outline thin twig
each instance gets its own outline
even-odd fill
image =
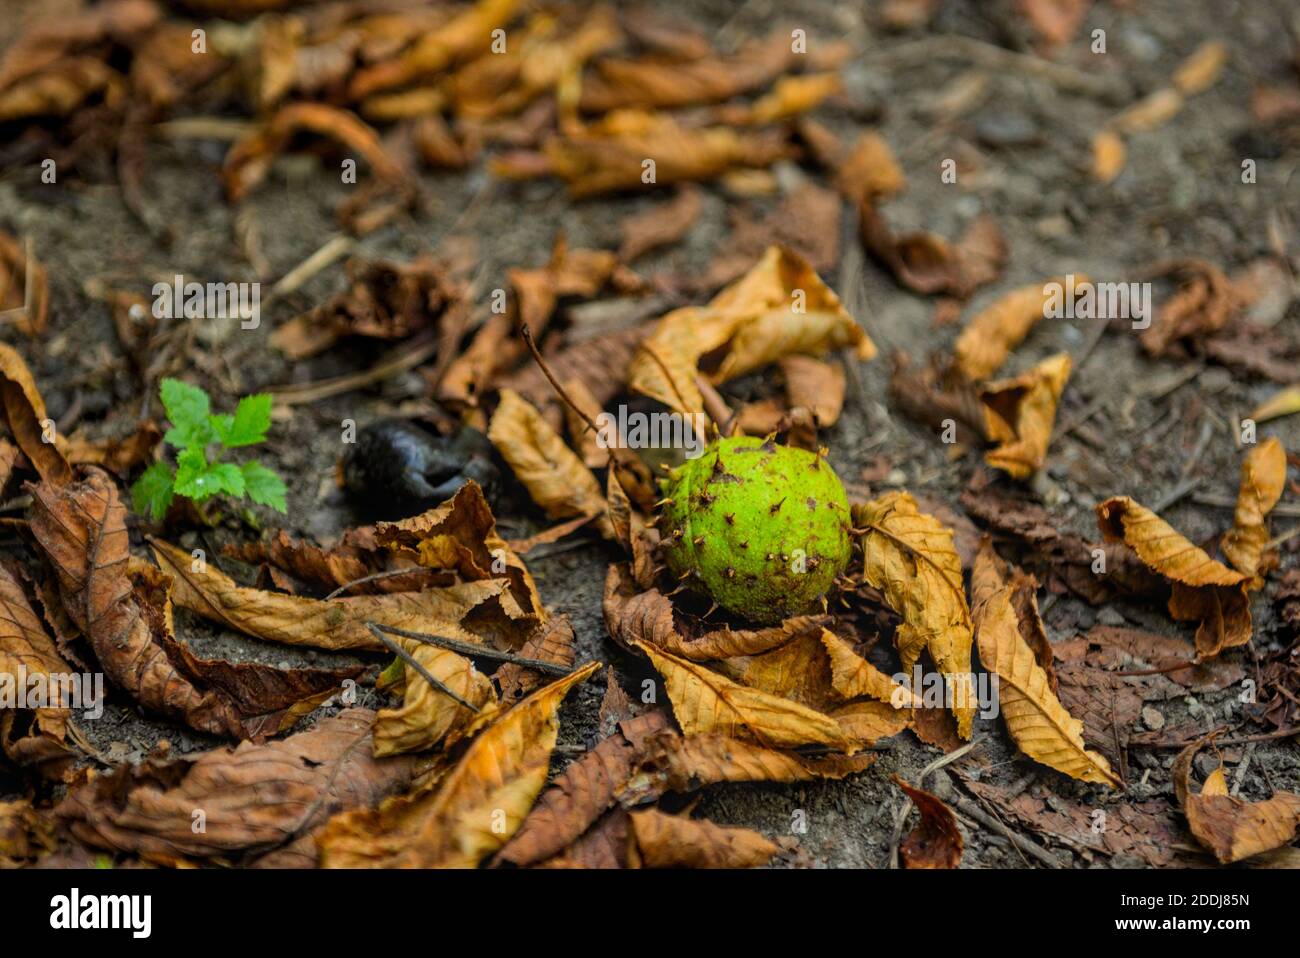
[[[406,650],[387,636],[372,622],[367,622],[366,626],[379,641],[418,673],[432,688],[436,689],[476,714],[481,710],[463,698],[435,677]]]
[[[371,574],[346,582],[325,596],[323,602],[333,599],[354,586],[363,584],[373,581],[384,579],[430,572],[432,570],[419,566],[384,571]]]
[[[554,662],[523,656],[492,648],[428,633],[423,633],[375,623],[374,627],[388,633],[449,650],[464,655],[505,662],[562,676],[566,676],[572,673],[573,669]]]

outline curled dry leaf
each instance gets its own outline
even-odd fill
[[[374,725],[374,754],[376,758],[403,753],[423,751],[440,743],[455,729],[466,725],[474,716],[473,712],[441,691],[432,687],[416,669],[405,662],[404,698],[400,708],[379,710]],[[466,701],[480,709],[497,700],[490,679],[477,670],[469,659],[449,650],[416,641],[393,637],[430,674]]]
[[[1020,619],[1013,604],[1014,586],[1006,581],[990,542],[984,541],[971,577],[974,615],[981,662],[999,677],[998,692],[1001,712],[1011,736],[1027,757],[1080,780],[1116,786],[1120,784],[1104,756],[1085,748],[1082,723],[1069,714],[1054,693],[1047,673],[1036,660],[1035,654],[1021,632],[1033,625]],[[1036,619],[1036,606],[1030,606]]]
[[[747,274],[718,293],[706,307],[688,307],[671,312],[659,321],[654,331],[641,344],[629,370],[629,387],[686,415],[704,412],[704,401],[696,382],[701,358],[726,346],[716,366],[702,372],[715,386],[790,355],[820,355],[844,347],[852,347],[860,360],[875,356],[875,345],[804,258],[781,246],[772,246]]]
[[[465,583],[485,583],[504,580],[508,587],[504,595],[506,613],[527,629],[547,617],[535,584],[525,565],[498,534],[494,518],[481,488],[472,480],[465,483],[451,499],[421,514],[395,522],[380,522],[375,528],[375,543],[415,556],[419,564],[428,568],[454,570]]]
[[[684,635],[675,621],[672,602],[655,588],[637,594],[627,563],[611,564],[607,573],[603,603],[604,618],[610,635],[625,648],[632,649],[639,643],[646,643],[680,658],[698,662],[759,655],[779,648],[804,635],[817,634],[825,618],[815,616],[795,616],[778,625],[754,630],[734,630],[729,627],[713,630],[696,637]]]
[[[60,655],[32,607],[19,579],[6,567],[0,565],[0,674],[13,692],[26,693],[29,680],[39,679],[52,697],[59,695],[60,686],[51,676],[67,677],[74,671]],[[82,736],[72,719],[71,708],[49,707],[19,711],[12,701],[0,711],[0,746],[10,761],[17,765],[38,767],[43,775],[58,778],[75,756],[74,744],[82,744]],[[93,703],[77,703],[88,709]]]
[[[853,751],[852,744],[833,718],[795,702],[736,683],[700,664],[677,657],[639,641],[634,647],[644,652],[661,675],[679,725],[687,735],[718,733],[728,736],[750,739],[765,746],[777,748],[814,744],[823,745],[845,751]]]
[[[90,441],[75,434],[69,438],[65,450],[66,457],[70,463],[78,465],[98,465],[124,479],[138,467],[152,461],[155,449],[163,438],[163,431],[151,418],[143,421],[129,434],[124,437]]]
[[[1178,800],[1194,836],[1225,865],[1288,845],[1295,840],[1300,824],[1300,795],[1288,792],[1277,792],[1270,800],[1249,802],[1230,795],[1222,767],[1216,768],[1206,780],[1199,795],[1193,792],[1190,778],[1193,760],[1207,740],[1200,739],[1186,747],[1178,756],[1171,771]]]
[[[867,768],[879,758],[878,753],[863,751],[851,756],[835,755],[812,757],[793,751],[767,748],[749,741],[720,734],[686,735],[667,733],[656,736],[649,744],[639,774],[629,783],[625,800],[638,802],[644,798],[657,797],[665,790],[686,792],[720,782],[774,782],[785,783],[823,779],[839,780]]]
[[[1300,412],[1300,386],[1291,386],[1280,390],[1250,413],[1249,417],[1258,423]]]
[[[784,381],[787,405],[791,409],[802,407],[812,412],[818,425],[826,429],[837,422],[843,407],[845,392],[845,374],[842,366],[804,355],[790,355],[778,361]]]
[[[230,628],[269,641],[326,649],[357,649],[384,650],[365,625],[369,622],[420,631],[432,631],[464,641],[480,641],[480,637],[462,624],[474,613],[475,629],[489,622],[509,623],[517,605],[509,595],[509,582],[503,578],[460,583],[447,587],[381,595],[344,596],[327,601],[240,586],[210,563],[198,565],[188,552],[158,540],[150,540],[156,560],[174,579],[174,599],[180,606]]]
[[[299,360],[324,352],[345,335],[384,340],[402,339],[431,327],[461,292],[452,282],[445,268],[427,259],[418,259],[408,264],[378,260],[351,260],[347,265],[350,286],[322,304],[276,328],[270,341],[291,360]]]
[[[358,811],[337,816],[327,824],[318,840],[323,867],[476,867],[480,861],[506,844],[521,825],[547,778],[550,758],[558,734],[558,707],[568,691],[591,676],[601,665],[594,662],[538,690],[499,717],[473,740],[455,767],[434,788],[386,809]]]
[[[820,638],[829,656],[832,676],[831,681],[835,693],[845,699],[869,697],[901,709],[921,706],[921,700],[913,691],[899,684],[856,653],[848,642],[826,629],[822,629]]]
[[[1062,353],[1050,357],[1015,378],[984,384],[978,391],[986,413],[986,435],[999,446],[985,454],[985,462],[1018,479],[1026,479],[1044,467],[1060,398],[1072,370],[1069,354]]]
[[[1162,264],[1155,275],[1172,274],[1181,281],[1178,290],[1156,309],[1152,324],[1140,335],[1144,351],[1153,356],[1166,356],[1179,341],[1201,339],[1225,327],[1237,310],[1239,305],[1231,282],[1219,268],[1206,261],[1191,259]]]
[[[362,99],[378,92],[402,86],[437,73],[488,48],[495,29],[506,27],[515,16],[520,6],[520,0],[480,0],[450,18],[443,12],[435,26],[421,29],[416,40],[396,57],[369,65],[354,74],[349,85],[348,93],[349,99]]]
[[[899,847],[899,853],[905,867],[911,869],[950,869],[959,867],[964,847],[964,843],[955,814],[943,801],[933,794],[910,785],[895,774],[892,779],[914,804],[919,812],[920,820],[902,841]]]
[[[1128,497],[1116,496],[1096,506],[1099,526],[1107,541],[1124,541],[1149,569],[1171,582],[1173,591],[1168,604],[1170,615],[1178,621],[1200,621],[1196,636],[1197,658],[1203,660],[1216,656],[1226,649],[1245,644],[1251,639],[1252,627],[1247,588],[1249,576],[1223,565],[1194,545],[1155,514]]]
[[[372,757],[371,736],[374,712],[351,708],[283,740],[261,744],[248,743],[185,756],[169,761],[150,759],[135,766],[121,766],[73,788],[55,811],[76,837],[92,846],[137,855],[156,864],[174,866],[190,859],[233,859],[286,846],[323,824],[333,814],[351,808],[364,808],[409,785],[414,761],[406,756],[379,761]],[[194,829],[196,809],[202,811],[206,828]]]
[[[1233,527],[1223,538],[1220,548],[1235,569],[1254,579],[1254,585],[1260,585],[1258,575],[1264,571],[1269,558],[1264,551],[1269,539],[1266,517],[1280,499],[1286,483],[1287,460],[1284,448],[1276,437],[1270,437],[1249,451],[1242,463],[1240,484]]]
[[[358,676],[362,668],[282,670],[259,664],[200,659],[174,637],[172,621],[172,580],[165,572],[130,557],[124,509],[108,474],[91,467],[85,478],[68,486],[34,485],[31,530],[56,570],[62,603],[70,619],[85,634],[108,678],[135,698],[144,708],[180,720],[201,731],[258,740],[285,730],[335,692],[344,680]]]
[[[566,615],[551,615],[524,643],[518,653],[523,657],[536,659],[569,668],[573,667],[576,657],[574,629]],[[547,673],[517,663],[505,662],[494,673],[493,678],[501,691],[501,701],[511,705],[545,681]]]
[[[0,314],[5,316],[4,323],[12,322],[19,332],[29,336],[38,336],[43,330],[47,321],[49,298],[48,277],[45,269],[32,253],[30,246],[25,246],[8,234],[0,230]],[[20,313],[16,319],[11,318],[15,313]]]
[[[503,389],[488,430],[488,436],[537,504],[554,520],[578,516],[597,516],[597,525],[605,535],[611,533],[606,516],[607,505],[597,479],[533,406],[512,390]]]
[[[753,689],[823,712],[829,712],[839,701],[831,686],[831,669],[828,654],[821,641],[821,629],[816,628],[805,631],[775,649],[759,654],[727,659],[718,663],[716,667],[722,674]]]
[[[364,158],[378,178],[404,195],[414,194],[414,182],[402,165],[385,150],[376,131],[351,112],[322,103],[298,102],[281,107],[266,124],[232,146],[224,161],[222,175],[228,197],[233,203],[242,200],[265,178],[275,158],[298,132],[308,132],[332,138],[349,150]]]
[[[945,294],[966,300],[975,290],[1000,276],[1007,254],[1006,240],[992,218],[981,217],[973,222],[954,244],[935,234],[924,231],[901,235],[895,233],[875,203],[864,202],[859,204],[860,233],[866,250],[893,274],[898,282],[909,289],[926,295]]]
[[[53,422],[47,416],[42,397],[28,368],[20,355],[10,346],[0,343],[0,402],[9,433],[18,447],[32,464],[43,481],[54,484],[64,484],[71,480],[71,469],[64,455],[55,443],[43,441],[52,434]]]
[[[742,131],[720,126],[694,128],[684,126],[671,116],[631,110],[611,112],[589,126],[547,139],[540,154],[514,154],[495,157],[488,166],[495,174],[510,179],[525,179],[552,174],[565,181],[574,199],[627,190],[646,191],[645,161],[653,160],[656,187],[669,183],[712,180],[738,169],[762,168],[793,156],[795,150],[781,130]]]
[[[982,382],[997,372],[1011,351],[1021,343],[1038,322],[1044,318],[1055,297],[1061,296],[1069,283],[1068,277],[1057,277],[1042,284],[1024,286],[1005,294],[975,315],[958,336],[954,349],[954,369],[969,382]],[[1089,282],[1086,276],[1076,274],[1073,278],[1073,289],[1078,290]]]
[[[953,545],[953,533],[933,517],[919,512],[915,500],[906,492],[894,492],[866,504],[851,505],[853,524],[861,539],[864,558],[864,580],[882,593],[887,604],[904,619],[894,637],[905,672],[911,672],[923,649],[946,679],[951,707],[961,738],[970,739],[972,721],[978,705],[971,669],[972,624],[966,600],[960,560]]]
[[[573,762],[541,793],[536,804],[512,839],[497,855],[497,861],[526,866],[558,854],[575,841],[612,806],[632,775],[641,757],[644,739],[668,728],[668,717],[663,711],[653,711],[639,717],[622,721],[615,732]]]
[[[621,261],[628,263],[654,249],[675,244],[689,232],[703,208],[703,195],[697,187],[685,186],[672,199],[628,216],[620,223],[621,243],[618,255]]]
[[[1101,183],[1107,184],[1113,181],[1123,170],[1126,164],[1127,152],[1123,138],[1111,129],[1102,129],[1092,139],[1092,177]]]
[[[725,827],[680,816],[666,814],[654,808],[631,813],[630,840],[635,853],[631,858],[639,867],[652,868],[688,867],[693,868],[748,868],[765,864],[780,850],[778,846],[761,835],[749,829]]]
[[[582,81],[581,108],[586,112],[603,113],[622,108],[670,108],[726,100],[769,83],[797,61],[797,55],[792,52],[789,36],[778,33],[765,40],[753,43],[733,56],[702,57],[689,62],[671,62],[660,59],[626,60],[609,58],[598,61]]]
[[[28,799],[0,802],[0,870],[25,866],[58,849],[57,823],[52,816],[33,807]]]

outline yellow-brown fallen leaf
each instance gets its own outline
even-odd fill
[[[798,55],[792,52],[789,35],[778,32],[770,37],[750,44],[733,56],[711,56],[684,63],[651,58],[635,60],[603,59],[583,78],[581,105],[584,112],[603,113],[628,107],[669,108],[726,100],[770,82],[798,60]]]
[[[1080,780],[1116,786],[1120,784],[1104,756],[1085,748],[1082,722],[1072,717],[1053,693],[1048,676],[1020,632],[1022,627],[1012,602],[1013,587],[1005,581],[989,540],[984,540],[972,573],[972,598],[980,659],[986,669],[998,675],[999,706],[1009,732],[1021,750],[1030,758]]]
[[[56,850],[58,846],[57,823],[52,816],[33,807],[28,799],[0,802],[0,870],[23,867]]]
[[[634,796],[657,797],[664,789],[685,792],[721,782],[777,782],[786,783],[821,779],[838,780],[867,768],[879,758],[877,753],[863,751],[852,756],[830,755],[819,757],[806,756],[794,751],[770,749],[745,740],[718,734],[684,736],[665,732],[651,741],[639,776],[628,784],[627,792]]]
[[[1245,644],[1250,640],[1252,629],[1247,587],[1249,577],[1216,561],[1149,510],[1127,497],[1111,497],[1097,506],[1098,523],[1106,541],[1124,541],[1146,566],[1172,583],[1169,612],[1178,621],[1200,621],[1196,636],[1197,659],[1202,661],[1216,656],[1226,649]]]
[[[601,665],[594,662],[534,692],[498,718],[473,740],[456,766],[433,789],[394,809],[346,813],[331,820],[318,838],[322,867],[474,867],[509,841],[523,821],[546,780],[558,732],[558,708],[568,691],[591,676]]]
[[[898,849],[904,866],[909,869],[950,869],[959,867],[964,847],[964,843],[954,812],[937,796],[908,784],[895,774],[892,779],[914,804],[919,812],[920,820],[902,841]]]
[[[418,515],[395,522],[381,522],[375,528],[375,543],[415,556],[419,564],[428,568],[454,570],[465,582],[481,582],[505,579],[509,585],[507,612],[512,616],[541,621],[547,616],[534,581],[526,566],[499,535],[491,509],[480,486],[472,480],[465,483],[451,499]]]
[[[154,450],[163,439],[163,431],[151,418],[143,421],[126,437],[91,441],[76,435],[69,438],[65,451],[66,457],[70,463],[78,465],[98,465],[124,479],[139,466],[152,461]]]
[[[969,382],[982,382],[997,372],[1011,351],[1021,343],[1038,322],[1044,318],[1054,296],[1068,293],[1067,277],[1057,277],[1044,283],[1024,286],[1003,295],[973,317],[957,338],[954,349],[954,368]],[[1074,287],[1076,291],[1089,281],[1085,275],[1074,275]]]
[[[968,740],[978,703],[971,671],[972,623],[966,601],[960,560],[953,545],[953,532],[931,516],[920,513],[911,494],[896,491],[871,502],[851,505],[853,523],[862,543],[865,581],[883,593],[886,603],[904,619],[894,636],[905,672],[910,672],[924,649],[946,680],[951,706],[961,737]]]
[[[634,646],[644,653],[663,677],[665,687],[679,725],[687,735],[716,733],[753,740],[765,746],[778,748],[814,744],[824,745],[846,751],[852,746],[833,718],[802,705],[737,683],[701,665],[673,656],[642,641]]]
[[[375,130],[352,113],[323,103],[297,102],[281,107],[266,124],[232,146],[223,164],[222,176],[228,196],[233,203],[241,200],[266,177],[275,158],[289,143],[295,134],[305,131],[329,137],[363,157],[378,178],[404,195],[412,194],[416,183],[402,165],[387,152]]]
[[[1092,177],[1101,183],[1107,184],[1113,181],[1123,170],[1126,164],[1127,152],[1123,138],[1111,129],[1102,129],[1092,139]]]
[[[480,641],[479,637],[461,624],[476,609],[483,613],[493,608],[505,616],[504,603],[509,600],[509,582],[504,577],[412,592],[340,597],[322,600],[239,586],[211,563],[197,564],[188,552],[158,540],[150,540],[156,560],[174,579],[174,601],[182,607],[248,635],[271,641],[329,649],[384,649],[365,626],[366,621],[419,631],[431,631],[464,641]]]
[[[1190,96],[1202,92],[1212,86],[1217,80],[1228,58],[1228,50],[1223,43],[1216,41],[1205,41],[1176,68],[1173,78],[1174,84],[1183,94]]]
[[[652,250],[673,244],[685,236],[698,218],[703,208],[703,195],[698,187],[687,185],[678,191],[673,199],[626,217],[620,224],[621,242],[618,259],[628,263]]]
[[[821,355],[839,348],[852,347],[860,360],[875,356],[875,345],[803,257],[781,246],[772,246],[744,276],[719,292],[707,306],[679,308],[660,319],[652,333],[640,345],[629,370],[629,388],[656,399],[680,413],[690,415],[704,412],[703,398],[696,383],[701,358],[727,346],[716,366],[703,374],[715,386],[790,355]]]
[[[455,728],[472,718],[473,713],[441,691],[434,688],[409,663],[404,665],[405,675],[404,699],[400,708],[378,711],[374,728],[374,754],[376,758],[397,754],[422,751],[437,745]],[[424,643],[393,637],[435,678],[478,709],[495,702],[496,696],[489,678],[477,670],[472,661],[454,652]]]
[[[1165,356],[1180,341],[1201,339],[1225,327],[1238,309],[1239,303],[1233,284],[1218,266],[1203,260],[1187,259],[1162,264],[1157,275],[1172,274],[1180,280],[1180,286],[1169,298],[1155,309],[1152,323],[1141,335],[1141,345],[1150,356]]]
[[[803,407],[811,411],[815,416],[818,426],[826,428],[837,422],[842,410],[845,396],[845,373],[840,365],[805,355],[793,355],[782,358],[779,363],[785,386],[786,402],[791,409]]]
[[[64,455],[55,443],[54,423],[47,416],[42,397],[28,368],[18,353],[10,346],[0,342],[0,402],[9,431],[17,445],[32,464],[43,481],[60,485],[71,480],[71,469]]]
[[[597,526],[606,536],[612,532],[605,516],[607,505],[597,479],[534,407],[512,390],[502,389],[500,403],[491,420],[488,436],[536,503],[553,519],[595,515]]]
[[[1276,437],[1270,437],[1247,453],[1242,463],[1240,484],[1233,527],[1222,539],[1220,548],[1234,568],[1252,578],[1254,588],[1262,584],[1259,575],[1265,569],[1268,558],[1263,551],[1270,538],[1265,518],[1280,499],[1286,483],[1287,460],[1284,448]]]
[[[881,135],[873,131],[866,131],[860,134],[854,145],[844,158],[837,163],[834,172],[837,189],[850,200],[860,203],[871,203],[906,189],[906,180],[888,144]]]
[[[1166,87],[1154,91],[1113,118],[1111,125],[1116,131],[1126,134],[1151,131],[1165,124],[1180,112],[1185,102],[1185,98],[1177,89]]]
[[[348,90],[348,99],[355,100],[366,98],[379,91],[392,89],[441,72],[458,62],[489,48],[495,29],[507,27],[520,7],[520,0],[480,0],[456,15],[442,20],[435,28],[421,32],[417,40],[396,57],[364,67],[353,75]]]
[[[857,745],[870,746],[881,740],[898,734],[913,725],[913,711],[909,709],[899,709],[888,703],[864,699],[837,706],[830,713],[846,736]]]
[[[1254,410],[1248,417],[1259,423],[1300,412],[1300,385],[1284,388],[1280,390]]]
[[[286,739],[258,745],[250,743],[177,757],[174,761],[124,765],[72,789],[55,811],[78,839],[100,849],[139,855],[147,861],[172,867],[192,859],[237,859],[239,855],[276,849],[323,824],[330,815],[351,808],[366,807],[410,785],[414,759],[404,756],[379,761],[372,757],[370,741],[374,712],[350,708]],[[202,811],[204,828],[195,828],[195,811]]]
[[[712,823],[664,813],[653,808],[631,813],[630,845],[633,853],[628,857],[640,868],[749,868],[765,864],[780,850],[778,846],[753,830],[718,826]]]
[[[672,601],[654,588],[638,593],[629,569],[625,562],[609,566],[605,583],[603,609],[606,626],[611,636],[625,648],[632,649],[641,641],[680,658],[698,662],[760,655],[778,648],[803,635],[817,633],[825,619],[813,616],[795,616],[778,625],[752,630],[734,630],[729,627],[713,630],[696,637],[688,637],[680,631],[674,619]]]
[[[826,629],[821,629],[821,640],[829,656],[832,674],[831,682],[834,690],[841,698],[852,699],[866,696],[900,709],[921,706],[921,700],[913,691],[899,684],[856,653],[848,642]]]
[[[1206,741],[1198,740],[1185,748],[1178,756],[1171,771],[1177,797],[1193,834],[1224,865],[1288,845],[1295,840],[1300,824],[1300,795],[1289,792],[1276,792],[1272,798],[1258,802],[1250,802],[1230,796],[1222,767],[1216,768],[1206,780],[1200,794],[1193,793],[1190,778],[1193,759]]]
[[[976,218],[955,243],[929,231],[899,234],[894,231],[875,202],[858,203],[861,238],[868,252],[891,271],[897,281],[908,289],[927,295],[943,293],[964,300],[980,287],[1000,276],[1007,255],[1006,240],[996,222],[986,215]]]
[[[43,678],[43,686],[54,697],[63,687],[52,680],[52,676],[66,677],[73,674],[73,669],[64,661],[29,602],[21,583],[7,568],[0,566],[0,677],[4,677],[15,692],[27,692],[29,679]],[[0,710],[0,746],[10,761],[17,765],[37,767],[47,777],[57,778],[70,764],[75,755],[73,746],[84,742],[68,707],[45,707],[32,709],[30,722],[24,721],[26,710],[8,707]],[[77,702],[83,709],[91,709],[94,703]]]
[[[47,320],[49,296],[48,279],[45,269],[32,253],[30,248],[8,234],[0,230],[0,310],[7,314],[4,321],[11,322],[23,335],[36,336],[43,331]]]
[[[669,721],[666,711],[656,710],[641,716],[624,720],[614,732],[569,765],[542,793],[520,829],[498,855],[496,860],[527,866],[559,853],[579,837],[614,804],[640,761],[647,739],[668,729]]]
[[[984,384],[978,391],[986,413],[986,436],[1000,446],[986,453],[984,461],[1018,479],[1027,479],[1044,467],[1059,402],[1071,371],[1071,360],[1067,353],[1053,355],[1017,377]]]
[[[843,84],[839,74],[829,72],[780,77],[770,91],[750,105],[734,111],[724,110],[721,115],[725,120],[741,125],[762,125],[776,123],[813,110],[828,98],[843,91]]]
[[[495,157],[488,166],[495,175],[520,180],[553,174],[566,182],[574,199],[627,190],[645,191],[669,183],[712,180],[738,169],[766,167],[795,153],[785,134],[773,129],[739,131],[729,127],[686,127],[671,116],[621,109],[584,128],[546,139],[541,154],[509,154]]]
[[[711,310],[744,317],[721,364],[708,378],[716,385],[755,370],[788,355],[821,355],[840,348],[853,347],[857,359],[870,360],[877,352],[870,338],[803,257],[783,247],[772,246],[745,276],[718,294],[708,305]]]
[[[345,669],[279,669],[258,663],[199,658],[175,638],[172,620],[171,577],[161,570],[130,556],[125,514],[114,482],[101,470],[88,466],[84,479],[61,487],[44,483],[31,487],[33,502],[30,529],[57,572],[61,602],[69,618],[87,638],[108,679],[135,698],[145,709],[182,721],[202,732],[259,740],[286,730],[362,671],[360,667]]]
[[[727,677],[759,691],[824,712],[839,701],[832,688],[830,661],[821,640],[821,629],[815,628],[806,630],[774,649],[759,654],[725,659],[715,667]]]

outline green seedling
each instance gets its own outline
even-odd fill
[[[261,394],[241,398],[233,415],[212,413],[209,396],[201,388],[168,378],[161,382],[160,397],[171,426],[164,436],[165,442],[177,450],[175,468],[163,459],[152,464],[131,487],[134,510],[158,520],[164,516],[176,495],[190,500],[200,507],[212,497],[225,494],[237,499],[243,498],[286,512],[286,487],[278,474],[254,460],[237,465],[222,460],[227,450],[263,443],[271,424],[271,395]]]

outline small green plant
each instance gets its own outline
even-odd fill
[[[221,461],[226,450],[263,443],[271,424],[271,395],[261,394],[241,398],[234,414],[212,414],[209,395],[200,388],[167,377],[161,381],[160,397],[171,426],[164,436],[165,442],[178,450],[175,469],[165,461],[154,462],[131,487],[133,503],[136,513],[148,512],[155,521],[164,516],[175,495],[187,498],[199,505],[219,493],[247,499],[286,512],[286,487],[278,474],[254,460],[238,465]]]

